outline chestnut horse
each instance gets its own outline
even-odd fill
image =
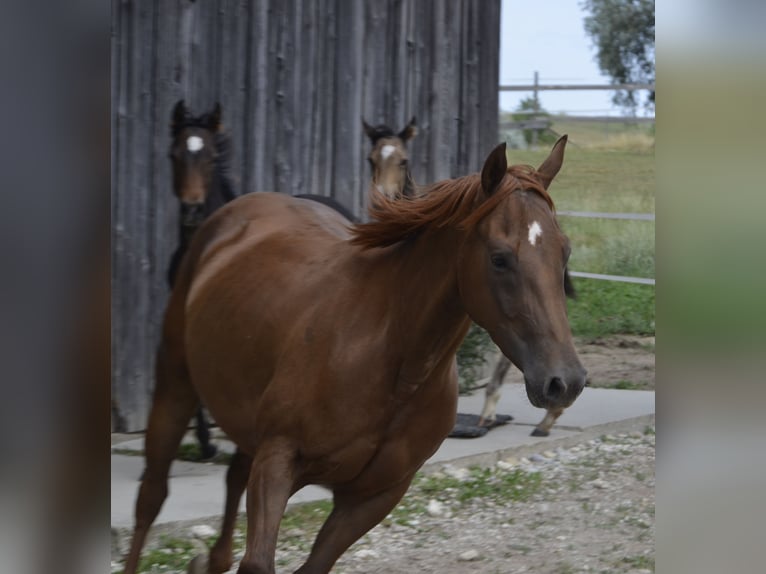
[[[417,135],[416,118],[413,116],[409,123],[398,133],[385,124],[371,126],[363,119],[364,130],[372,145],[368,159],[372,172],[372,187],[392,200],[404,197],[413,197],[419,193],[409,170],[409,158],[406,143]],[[478,428],[457,424],[449,436],[466,437],[475,437],[487,432],[482,428],[490,428],[498,424],[496,409],[501,393],[502,384],[511,366],[511,362],[502,354],[497,362],[485,393],[485,402],[478,420]],[[548,410],[542,420],[532,432],[532,436],[549,436],[552,426],[564,410],[562,408]],[[568,297],[575,298],[575,292],[569,273],[565,269],[565,292]],[[467,415],[469,419],[476,419],[476,415]]]
[[[563,276],[570,246],[557,223],[551,199],[546,190],[562,164],[563,141],[537,170],[522,166],[507,167],[504,143],[490,153],[480,173],[427,186],[425,196],[408,201],[392,201],[378,193],[370,211],[372,222],[348,227],[345,219],[323,205],[272,193],[246,194],[217,211],[195,234],[167,309],[157,363],[157,384],[146,437],[146,473],[137,499],[135,532],[124,572],[134,574],[145,537],[166,496],[168,470],[188,420],[202,400],[240,450],[227,475],[227,506],[221,536],[210,552],[209,574],[222,573],[231,566],[231,528],[242,489],[248,487],[246,549],[238,574],[273,573],[278,529],[289,496],[307,484],[321,484],[333,490],[334,506],[299,574],[328,573],[342,552],[388,514],[405,493],[416,471],[437,449],[454,424],[457,399],[455,355],[472,319],[486,329],[507,357],[524,370],[527,394],[533,405],[544,408],[568,407],[582,391],[586,376],[574,348],[566,313]]]

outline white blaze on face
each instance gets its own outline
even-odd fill
[[[204,147],[204,143],[201,137],[197,136],[189,136],[186,141],[187,148],[190,152],[194,153],[199,151]]]
[[[538,222],[534,221],[529,227],[528,240],[531,245],[535,247],[537,239],[542,235],[542,230]]]
[[[393,145],[387,144],[388,145],[384,145],[381,149],[381,156],[383,160],[387,159],[396,149],[397,148]]]

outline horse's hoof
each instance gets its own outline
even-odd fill
[[[538,428],[536,428],[532,431],[531,436],[538,437],[546,437],[550,435],[549,431],[542,430]]]
[[[208,565],[208,556],[205,554],[199,554],[192,559],[188,566],[187,570],[187,574],[209,574]]]

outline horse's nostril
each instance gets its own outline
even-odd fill
[[[545,394],[548,399],[555,400],[561,397],[566,393],[567,387],[565,382],[557,377],[552,378],[547,387]]]

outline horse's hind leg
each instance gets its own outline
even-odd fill
[[[530,436],[546,437],[550,435],[550,431],[554,423],[561,415],[564,411],[563,407],[556,409],[549,409],[543,419],[532,432]]]
[[[233,562],[232,539],[241,498],[247,484],[253,458],[237,449],[230,462],[226,477],[226,500],[220,535],[211,550],[209,556],[209,568],[203,574],[219,574],[229,570]]]
[[[259,445],[251,466],[247,488],[247,527],[246,550],[237,572],[239,574],[275,574],[275,555],[279,526],[289,498],[294,493],[296,450],[284,441],[278,439]]]
[[[485,401],[479,421],[479,426],[491,426],[494,422],[496,418],[496,408],[501,395],[501,387],[511,365],[511,361],[501,354],[497,363],[490,381],[486,389]]]
[[[341,555],[357,540],[382,520],[392,510],[405,494],[414,475],[409,475],[405,479],[385,490],[372,495],[355,493],[335,493],[333,510],[319,532],[307,561],[295,574],[327,574]]]
[[[157,356],[156,379],[156,386],[145,439],[145,453],[146,465],[136,504],[134,533],[127,559],[124,574],[134,574],[137,569],[140,553],[149,529],[156,517],[167,495],[167,476],[173,459],[195,409],[198,405],[198,399],[191,385],[185,365],[182,360],[175,359],[160,349]]]

